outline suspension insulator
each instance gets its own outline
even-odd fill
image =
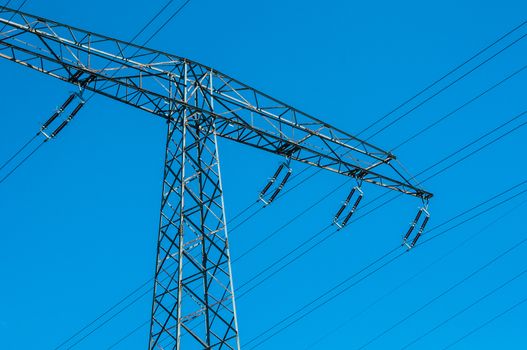
[[[281,191],[289,179],[292,173],[292,169],[289,169],[278,187],[273,193],[269,199],[269,203],[273,201]]]
[[[275,172],[273,176],[269,180],[269,181],[259,195],[259,199],[266,205],[268,205],[275,200],[278,195],[282,190],[289,179],[292,173],[292,169],[286,163],[282,163]],[[266,196],[273,186],[277,181],[278,177],[283,173],[283,171],[287,166],[287,171],[282,179],[276,188],[274,189],[269,197]]]
[[[428,216],[426,216],[418,232],[414,238],[411,244],[412,247],[415,246],[415,245],[421,236],[428,222],[430,217]]]
[[[57,127],[55,131],[52,132],[49,136],[46,141],[55,137],[63,130],[66,126],[77,114],[84,105],[85,104],[82,100],[74,109],[66,119]]]
[[[334,217],[333,222],[340,229],[347,225],[348,222],[358,207],[363,197],[363,192],[359,186],[355,186],[350,192],[341,206]],[[355,195],[357,193],[357,197],[354,202],[350,209],[347,213],[342,221],[339,221],[340,217],[347,208]]]
[[[422,210],[420,209],[417,214],[415,218],[411,224],[405,236],[404,237],[404,241],[406,242],[415,228],[416,225],[420,218],[422,214]]]
[[[279,175],[284,167],[286,165],[282,164],[281,164],[276,171],[262,191],[260,193],[260,198],[262,198],[267,192],[276,180]]]
[[[52,122],[56,120],[57,117],[61,115],[64,111],[74,99],[76,96],[76,94],[71,94],[68,98],[56,112],[43,124],[41,128],[41,132],[42,132],[47,129]]]
[[[415,218],[411,224],[406,234],[403,239],[403,244],[407,246],[408,249],[412,249],[416,244],[423,233],[428,222],[430,218],[430,214],[424,206],[418,212]],[[419,228],[415,236],[411,240],[411,242],[409,242],[411,236],[415,229],[419,224]],[[424,217],[421,223],[420,222],[422,217]]]

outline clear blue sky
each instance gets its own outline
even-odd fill
[[[0,349],[51,349],[150,277],[154,267],[164,145],[164,123],[155,117],[97,96],[56,140],[45,145],[25,166],[0,187]],[[234,1],[193,0],[189,5],[150,45],[210,65],[345,130],[355,133],[525,19],[526,1],[300,1],[296,0]],[[304,349],[343,322],[344,326],[312,349],[355,349],[526,236],[525,219],[527,205],[519,208],[357,318],[346,321],[382,295],[527,198],[522,196],[418,249],[358,285],[262,345],[259,349]],[[242,344],[399,243],[419,203],[408,198],[393,202],[336,235],[238,301],[238,313]],[[523,128],[425,184],[436,195],[431,204],[432,226],[525,179],[524,151],[527,129]],[[395,152],[400,160],[414,174],[526,108],[526,71]],[[12,154],[66,98],[72,87],[2,59],[0,93],[1,112],[0,162]],[[527,246],[523,245],[370,345],[365,349],[397,349],[527,267]],[[25,11],[119,38],[130,39],[166,1],[28,1]],[[527,38],[372,140],[387,150],[527,63]],[[230,218],[252,202],[281,159],[224,140],[220,143],[227,214]],[[341,182],[343,178],[323,172],[230,234],[232,257],[236,257]],[[239,285],[328,223],[349,189],[344,185],[335,194],[234,266],[235,285]],[[440,349],[489,318],[526,296],[527,280],[524,276],[414,345],[411,349]],[[455,349],[526,349],[527,306],[520,307],[458,345]],[[149,318],[151,300],[150,294],[73,349],[104,349]],[[116,349],[146,349],[149,330],[144,327]],[[365,189],[366,201],[382,192],[370,186]]]

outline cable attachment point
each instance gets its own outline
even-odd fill
[[[264,204],[266,206],[273,202],[281,191],[290,177],[292,173],[292,169],[289,165],[289,160],[282,163],[275,172],[273,176],[269,180],[267,184],[264,188],[260,193],[259,198]],[[274,189],[269,197],[265,196],[277,182],[277,180],[286,168],[285,174],[280,182],[276,188]]]
[[[421,236],[430,218],[430,215],[427,209],[427,205],[420,208],[415,218],[411,224],[406,234],[403,239],[403,244],[406,245],[408,249],[412,249],[415,245]],[[420,222],[420,226],[417,232],[410,243],[409,241],[410,237],[415,229],[419,224]]]
[[[356,210],[360,203],[363,197],[363,192],[361,189],[361,185],[360,182],[357,186],[353,187],[333,219],[333,223],[340,229],[344,228]],[[356,198],[354,203],[342,221],[338,221],[355,196]]]

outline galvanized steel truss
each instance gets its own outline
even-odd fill
[[[239,349],[238,335],[217,144],[218,136],[337,173],[426,200],[433,195],[411,182],[393,163],[394,155],[294,108],[209,67],[184,58],[122,41],[0,6],[0,26],[5,27],[0,34],[0,57],[116,100],[166,119],[168,129],[152,316],[150,349]]]
[[[175,108],[174,118],[169,119],[158,247],[151,329],[150,349],[239,349],[234,297],[230,264],[226,225],[214,118],[200,113],[195,113],[184,107]],[[199,99],[199,94],[189,92],[189,99]]]

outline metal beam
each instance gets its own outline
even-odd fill
[[[337,173],[363,179],[368,182],[427,200],[433,195],[411,182],[392,162],[394,155],[307,114],[207,66],[184,58],[122,41],[35,16],[5,8],[0,8],[0,24],[4,24],[7,29],[0,33],[0,58],[4,58],[62,80],[75,83],[83,79],[92,79],[84,88],[167,119],[170,105],[179,105],[187,107],[195,113],[207,114],[216,120],[218,136],[239,142]],[[189,105],[183,98],[184,87],[187,83],[193,86],[193,90],[205,97],[200,104]],[[186,81],[181,80],[186,71]]]

